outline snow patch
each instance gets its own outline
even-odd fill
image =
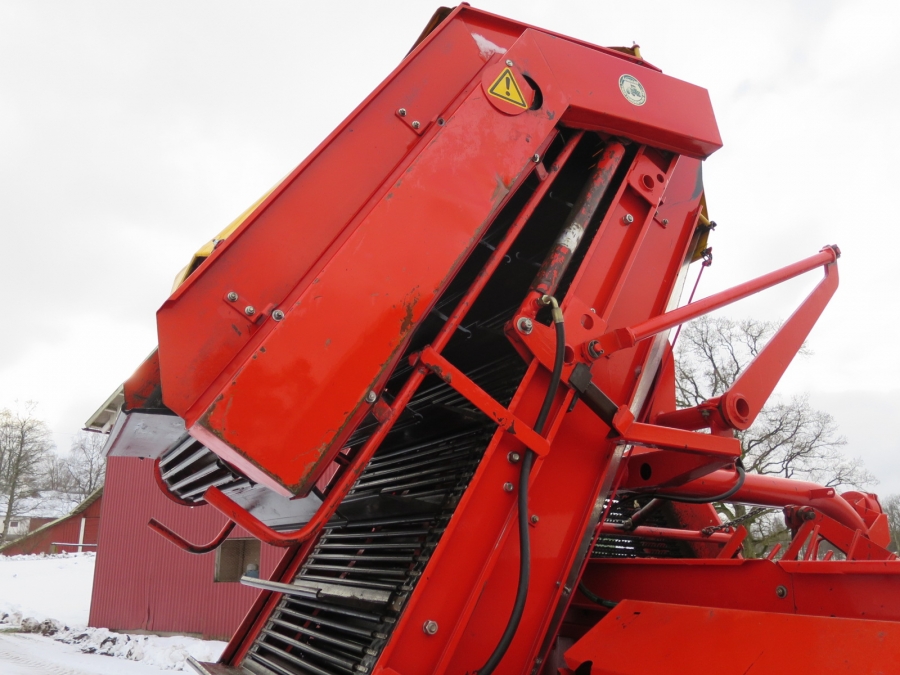
[[[75,626],[87,624],[90,604],[96,552],[49,555],[37,554],[15,556],[0,556],[0,627],[20,627],[24,618],[30,618],[39,622],[48,619],[55,619],[64,625]]]
[[[113,632],[103,628],[85,628],[88,618],[96,552],[40,554],[0,557],[0,634],[14,630],[14,635],[0,635],[0,670],[0,674],[9,672],[4,657],[27,658],[33,667],[20,672],[45,672],[43,659],[56,659],[68,664],[67,659],[86,659],[83,669],[52,669],[48,665],[46,672],[85,673],[110,672],[106,659],[96,659],[98,666],[90,665],[93,655],[102,655],[140,663],[161,670],[190,670],[186,663],[188,654],[199,661],[217,662],[227,643],[182,636],[137,635]],[[61,645],[47,639],[45,649],[32,649],[26,639],[44,640],[40,635],[51,637]],[[33,650],[21,657],[22,644]],[[111,671],[126,672],[124,662]],[[67,656],[58,650],[67,650]],[[16,637],[19,642],[9,642]]]
[[[479,49],[481,57],[486,60],[495,54],[505,54],[507,50],[505,48],[501,47],[478,33],[472,33],[472,36],[476,43]]]
[[[219,641],[208,641],[182,636],[163,637],[152,635],[136,635],[112,632],[104,628],[87,628],[85,629],[64,629],[54,636],[55,640],[78,647],[82,653],[95,654],[136,661],[164,670],[187,670],[187,657],[191,656],[200,662],[217,662],[227,643]]]

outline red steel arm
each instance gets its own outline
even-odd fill
[[[629,328],[620,328],[605,334],[593,346],[595,353],[609,354],[615,351],[632,347],[640,341],[744,298],[822,266],[827,268],[835,263],[840,255],[840,250],[835,246],[826,246],[817,254],[798,262],[693,303],[655,317]]]
[[[793,358],[799,350],[836,290],[839,282],[837,266],[834,261],[824,265],[824,278],[722,396],[706,401],[698,406],[659,415],[655,421],[657,424],[684,429],[699,429],[714,426],[744,430],[751,426]],[[830,248],[825,248],[822,253],[835,252]]]
[[[219,547],[233,530],[235,526],[235,522],[228,522],[214,539],[205,545],[192,544],[155,519],[151,519],[148,523],[148,527],[184,551],[194,554],[204,554],[212,551]]]
[[[728,498],[728,502],[777,507],[792,505],[812,507],[854,530],[860,530],[866,535],[870,529],[855,508],[839,495],[834,488],[824,487],[814,483],[784,478],[777,476],[747,473],[743,484],[739,490]],[[698,479],[677,487],[654,490],[655,494],[676,499],[680,496],[700,498],[722,494],[734,485],[734,472],[730,470],[718,470]]]

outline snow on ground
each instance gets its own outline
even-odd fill
[[[184,636],[131,635],[112,632],[102,628],[86,628],[89,610],[95,558],[95,552],[79,554],[0,556],[0,672],[4,675],[30,675],[40,673],[52,675],[104,675],[160,672],[164,670],[189,670],[185,662],[188,654],[200,661],[216,661],[226,643],[216,641],[206,641]]]
[[[51,556],[30,555],[16,556],[0,556],[0,622],[4,613],[12,615],[18,612],[20,619],[30,617],[39,620],[52,618],[70,626],[87,626],[94,569],[95,552],[76,554],[62,554]]]

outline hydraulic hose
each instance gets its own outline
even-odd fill
[[[587,588],[583,581],[580,581],[578,587],[580,592],[591,601],[604,607],[610,609],[615,608],[618,604],[617,602],[605,599],[595,594]]]
[[[739,461],[735,466],[738,476],[735,485],[725,492],[721,494],[709,497],[703,497],[699,498],[693,497],[666,495],[654,495],[654,497],[682,503],[703,504],[721,502],[725,501],[740,490],[744,483],[746,477],[746,473],[744,468]]]
[[[508,649],[515,635],[524,611],[530,579],[530,542],[528,516],[528,490],[529,478],[534,459],[534,451],[526,450],[521,466],[519,481],[518,506],[518,524],[520,552],[519,580],[514,605],[507,625],[499,642],[484,666],[477,671],[479,675],[491,675]],[[556,335],[556,350],[554,364],[550,382],[541,408],[533,428],[536,433],[542,434],[560,383],[565,353],[565,332],[562,313],[555,298],[546,295],[541,298],[542,303],[551,306]]]

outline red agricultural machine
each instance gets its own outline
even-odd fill
[[[273,579],[243,579],[263,591],[218,664],[191,663],[199,673],[275,675],[586,674],[703,673],[900,673],[900,570],[877,497],[743,471],[735,431],[749,428],[838,286],[838,247],[828,246],[806,259],[695,303],[680,304],[690,264],[703,264],[709,232],[700,165],[722,145],[706,90],[670,77],[642,59],[637,48],[605,49],[463,6],[437,13],[405,60],[299,167],[195,258],[158,314],[159,348],[127,384],[122,451],[156,458],[161,489],[180,503],[218,509],[230,523],[213,542],[194,544],[154,520],[151,527],[180,547],[200,555],[216,548],[236,524],[287,552]],[[823,279],[727,392],[694,408],[676,409],[671,328],[808,271]],[[793,540],[764,560],[742,558],[743,525],[719,521],[715,501],[782,508]]]

